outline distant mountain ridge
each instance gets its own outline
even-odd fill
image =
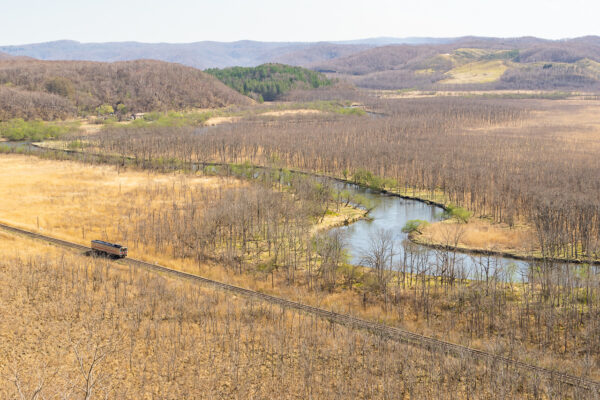
[[[414,44],[447,43],[456,39],[444,38],[402,38],[380,37],[346,41],[316,42],[263,42],[247,40],[232,42],[203,41],[199,42],[175,44],[169,43],[116,42],[98,43],[82,43],[71,40],[64,40],[41,43],[9,46],[0,46],[0,52],[13,56],[27,56],[42,60],[71,60],[112,62],[142,59],[151,59],[179,63],[201,69],[230,67],[235,66],[252,67],[271,62],[303,66],[353,54],[374,47],[393,44]]]
[[[351,54],[375,46],[367,44],[302,43],[290,43],[243,41],[226,43],[210,41],[182,44],[125,42],[103,43],[82,43],[74,41],[64,40],[52,42],[14,46],[0,46],[0,52],[15,56],[27,56],[43,60],[77,60],[113,62],[140,59],[151,59],[179,63],[201,69],[240,66],[250,67],[270,62],[280,62],[295,65],[301,63],[322,61]]]
[[[377,46],[382,46],[396,44],[409,44],[413,45],[432,44],[439,44],[450,43],[459,39],[456,38],[445,38],[423,37],[408,37],[404,38],[386,37],[374,37],[376,38],[371,38],[352,40],[338,41],[330,42],[336,44],[359,44]]]

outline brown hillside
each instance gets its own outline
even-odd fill
[[[375,89],[397,89],[416,88],[429,90],[466,89],[490,90],[505,89],[548,90],[579,90],[594,91],[600,89],[600,37],[588,37],[566,40],[552,41],[526,37],[510,39],[466,37],[447,44],[425,45],[391,45],[370,49],[347,56],[313,64],[311,68],[349,81],[360,87]]]
[[[135,112],[192,108],[209,108],[240,104],[249,104],[251,100],[230,89],[213,77],[196,69],[177,64],[146,60],[110,63],[70,61],[47,61],[16,59],[0,60],[0,85],[14,89],[0,91],[0,104],[5,103],[10,95],[19,102],[12,105],[9,117],[25,115],[31,118],[52,118],[53,111],[44,109],[43,104],[55,103],[63,113],[67,110],[91,113],[101,104],[111,104],[115,109],[118,104],[124,104],[128,112]],[[33,103],[43,108],[32,114],[30,111]]]
[[[324,43],[319,43],[313,45],[276,56],[270,61],[285,64],[297,66],[305,66],[319,63],[334,59],[348,56],[373,47],[369,45],[347,45]]]
[[[77,108],[67,99],[58,95],[41,92],[34,92],[8,87],[0,86],[0,121],[13,118],[32,119],[39,118],[44,120],[63,119],[77,114]]]
[[[408,63],[434,56],[438,53],[440,48],[444,48],[444,46],[434,46],[426,45],[422,46],[402,45],[390,45],[367,50],[347,56],[338,58],[322,63],[313,65],[313,69],[326,72],[335,72],[356,75],[361,75],[374,72],[396,69],[400,68]]]

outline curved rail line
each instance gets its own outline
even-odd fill
[[[530,364],[517,360],[461,345],[418,334],[399,328],[373,322],[348,315],[334,312],[236,286],[154,264],[130,258],[119,260],[133,266],[186,279],[222,290],[234,293],[250,298],[257,299],[289,309],[300,311],[317,316],[337,324],[369,331],[379,336],[420,347],[430,351],[435,351],[456,356],[466,355],[491,363],[501,363],[545,376],[549,379],[588,390],[600,394],[600,382]],[[0,229],[38,239],[64,247],[84,251],[89,251],[90,247],[14,227],[0,223]]]

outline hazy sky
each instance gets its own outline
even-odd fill
[[[404,37],[413,36],[452,37],[467,35],[508,37],[529,35],[555,39],[600,34],[600,0],[594,0],[395,0],[346,0],[342,1],[310,0],[297,1],[269,0],[242,1],[238,0],[160,0],[0,0],[0,45],[32,43],[62,39],[70,39],[87,42],[122,41],[162,42],[189,42],[206,40],[231,41],[246,39],[266,41],[312,41],[343,40],[382,36]]]

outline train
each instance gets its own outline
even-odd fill
[[[127,253],[128,251],[127,247],[121,245],[99,240],[91,240],[91,246],[92,252],[97,255],[101,255],[118,258],[123,258],[127,257]]]

